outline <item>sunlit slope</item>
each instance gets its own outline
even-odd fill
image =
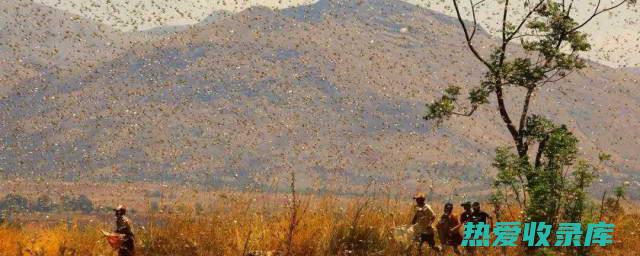
[[[439,96],[442,89],[451,84],[476,85],[483,71],[464,46],[455,19],[399,1],[321,2],[311,6],[288,9],[277,12],[264,8],[251,8],[214,24],[181,32],[163,40],[136,47],[123,56],[74,79],[30,81],[8,99],[0,102],[3,118],[11,121],[0,128],[4,150],[1,166],[5,171],[79,179],[83,178],[175,180],[244,186],[248,184],[270,184],[272,178],[294,169],[304,186],[335,179],[351,184],[362,184],[372,177],[384,182],[400,181],[412,186],[424,179],[437,178],[436,184],[461,190],[487,189],[491,183],[493,148],[508,141],[506,131],[490,106],[483,108],[473,118],[454,118],[437,128],[421,119],[425,103]],[[601,188],[626,180],[637,182],[640,163],[637,154],[640,117],[640,92],[636,85],[638,76],[597,65],[564,81],[561,87],[545,87],[535,100],[535,110],[568,125],[581,139],[586,158],[593,159],[602,151],[613,154],[613,163],[603,172]],[[476,44],[489,46],[493,40],[481,33]]]
[[[80,69],[85,70],[91,66],[109,59],[129,48],[132,43],[138,40],[138,36],[128,35],[92,20],[43,5],[36,4],[28,0],[5,0],[0,3],[0,82],[0,96],[6,96],[14,85],[27,78],[45,76],[63,76]]]

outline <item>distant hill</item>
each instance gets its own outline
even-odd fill
[[[0,96],[6,96],[11,87],[25,79],[46,73],[63,75],[79,68],[84,68],[109,59],[129,48],[132,43],[138,41],[138,36],[123,34],[108,27],[66,12],[46,6],[37,4],[30,0],[5,0],[0,3],[0,53],[0,77],[4,82],[0,89]]]
[[[636,75],[640,75],[640,67],[626,67],[628,68],[623,68],[624,71],[635,74]]]
[[[222,10],[216,11],[201,20],[199,23],[191,25],[179,25],[163,26],[159,26],[154,28],[143,30],[141,32],[148,35],[153,37],[156,36],[165,36],[171,33],[182,32],[189,29],[193,29],[195,27],[201,27],[210,25],[222,19],[233,15],[233,13]]]
[[[8,121],[0,125],[0,140],[3,150],[0,167],[8,172],[74,179],[172,180],[238,186],[274,183],[273,179],[292,169],[298,172],[302,186],[320,185],[345,190],[374,178],[392,186],[426,188],[425,180],[435,179],[436,193],[455,189],[457,193],[488,188],[494,171],[490,166],[494,148],[508,141],[506,131],[490,107],[482,108],[474,118],[455,118],[438,128],[422,120],[426,103],[439,96],[443,88],[451,84],[476,84],[482,76],[481,68],[466,49],[456,22],[453,18],[400,1],[322,1],[312,5],[275,11],[257,6],[209,24],[170,34],[165,38],[134,47],[121,56],[97,66],[90,72],[62,79],[46,77],[25,82],[7,98],[0,101],[0,118]],[[600,151],[612,154],[612,165],[605,167],[593,193],[622,181],[639,182],[640,159],[637,153],[640,131],[640,89],[637,85],[638,75],[592,63],[590,68],[563,81],[561,86],[544,88],[536,97],[534,111],[566,124],[580,137],[585,159],[595,159]],[[495,41],[483,32],[475,43],[484,50]]]

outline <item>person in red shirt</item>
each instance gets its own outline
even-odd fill
[[[122,236],[122,242],[118,250],[118,256],[135,256],[134,245],[134,235],[132,231],[131,225],[131,221],[125,216],[126,212],[126,206],[120,205],[114,210],[116,218],[116,230],[113,232]]]

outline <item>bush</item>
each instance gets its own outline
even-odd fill
[[[62,207],[64,210],[71,211],[80,211],[84,213],[90,213],[94,211],[94,206],[91,200],[85,195],[80,195],[76,197],[69,195],[63,195],[61,199],[62,203]]]
[[[93,203],[92,202],[88,197],[84,195],[80,195],[76,200],[76,209],[79,210],[84,213],[91,213],[94,209]]]
[[[33,204],[31,208],[35,211],[40,212],[49,212],[53,210],[56,206],[52,199],[47,195],[40,195]]]
[[[0,202],[0,210],[4,211],[13,212],[20,212],[29,210],[29,200],[25,197],[21,195],[10,193],[5,196]]]

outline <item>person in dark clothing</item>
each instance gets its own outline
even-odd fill
[[[132,231],[131,225],[131,221],[125,216],[126,212],[126,207],[120,204],[115,210],[114,208],[116,219],[116,230],[113,232],[115,233],[123,235],[123,241],[118,251],[118,256],[134,256],[134,235]]]
[[[464,211],[460,216],[460,224],[463,225],[468,221],[469,221],[472,213],[471,206],[471,202],[465,202],[460,205],[463,207]]]
[[[487,224],[491,227],[493,226],[493,222],[492,218],[489,214],[485,212],[480,209],[480,203],[478,202],[474,202],[472,206],[473,210],[473,211],[470,217],[470,221],[474,223],[482,223],[480,222]],[[486,221],[488,220],[489,222]]]
[[[460,219],[463,226],[468,222],[471,222],[476,224],[481,222],[486,224],[488,219],[490,227],[493,226],[492,219],[490,215],[480,209],[480,203],[475,201],[472,205],[470,202],[466,202],[461,205],[465,208],[465,212],[462,213]],[[482,256],[482,248],[478,248],[470,246],[465,246],[466,255],[475,256],[479,249]]]
[[[463,203],[460,205],[464,208],[464,212],[460,214],[460,222],[457,228],[464,227],[464,225],[468,222],[472,221],[472,217],[474,213],[472,210],[472,206],[471,202],[467,201]],[[463,248],[466,250],[466,255],[475,255],[476,253],[476,248],[474,247],[467,246]]]

